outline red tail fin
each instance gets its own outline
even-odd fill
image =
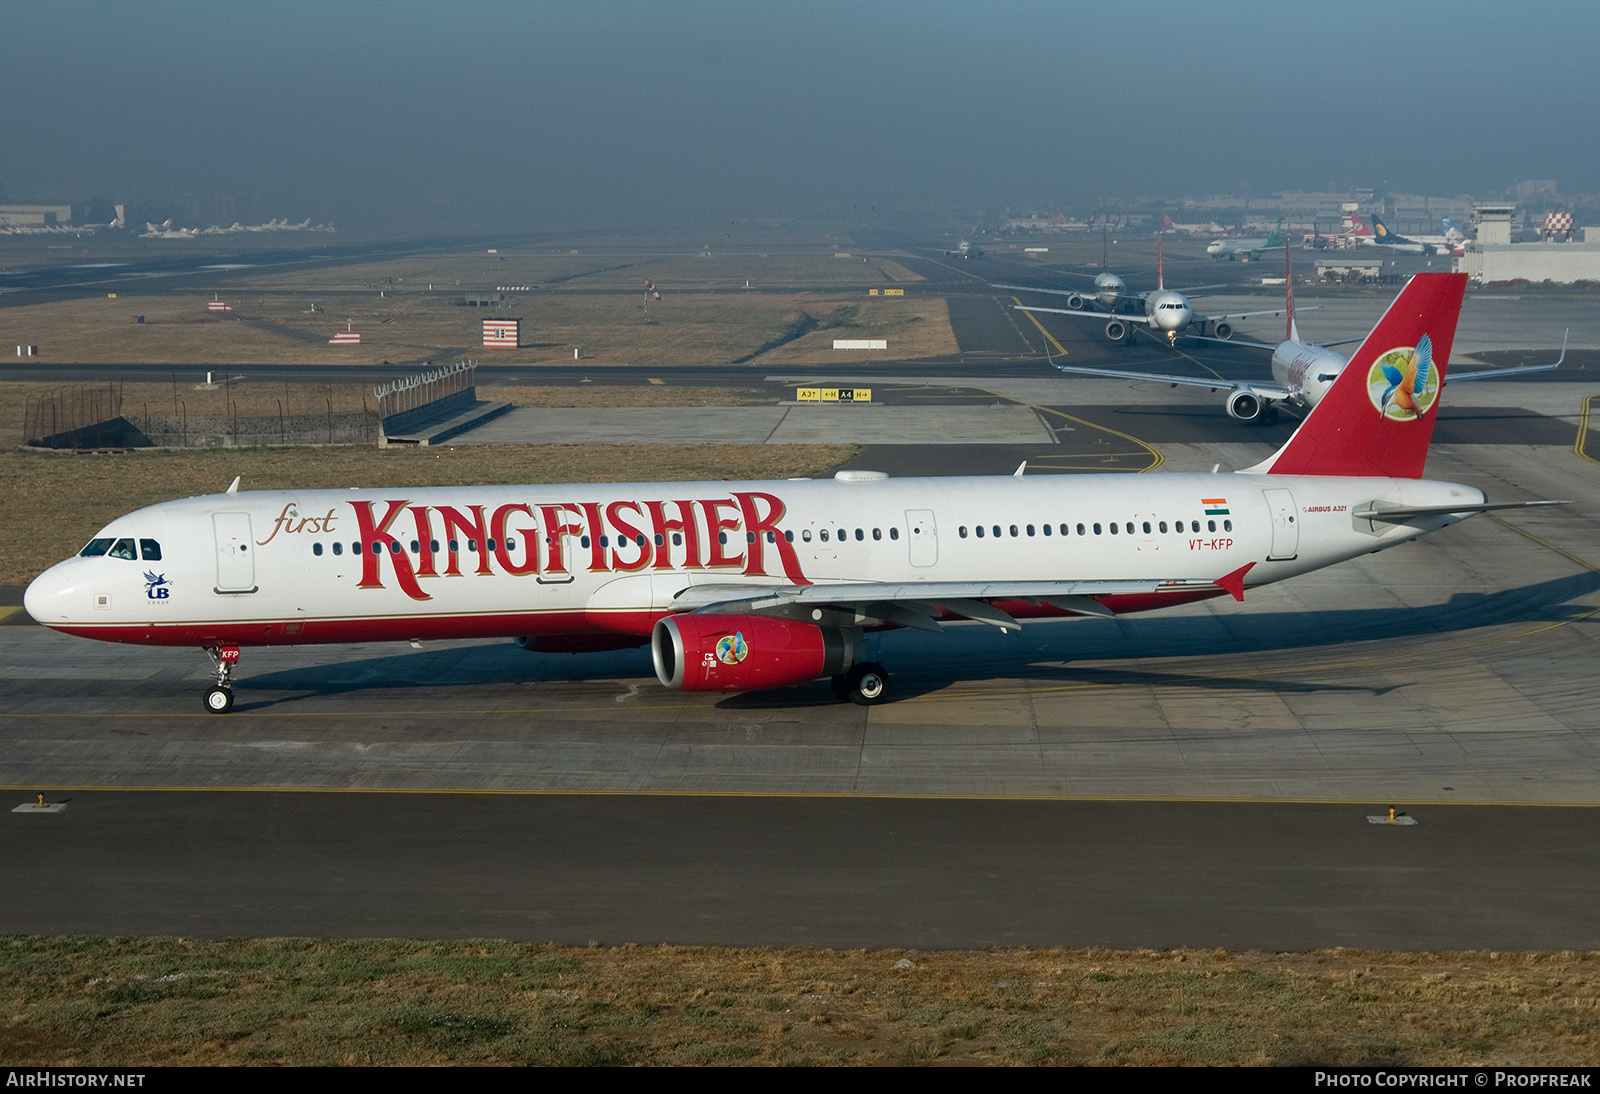
[[[1283,448],[1270,460],[1256,469],[1275,474],[1332,475],[1416,478],[1422,477],[1467,278],[1465,274],[1423,273],[1413,277],[1361,345],[1325,396]]]

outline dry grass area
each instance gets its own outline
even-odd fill
[[[833,337],[887,338],[895,358],[956,352],[956,345],[942,298],[886,298],[838,294],[682,294],[648,305],[633,295],[533,294],[493,309],[459,307],[452,298],[422,293],[369,294],[324,302],[325,313],[305,314],[315,301],[309,296],[252,293],[248,300],[231,293],[237,311],[224,317],[206,311],[206,296],[91,299],[0,309],[0,344],[36,344],[41,351],[36,363],[167,363],[195,370],[263,364],[293,364],[334,371],[344,366],[470,358],[504,364],[571,364],[579,347],[588,366],[629,365],[730,364],[785,334],[804,313],[823,319],[843,306],[858,308],[850,327],[812,335],[829,354]],[[523,318],[521,348],[486,350],[481,347],[481,320],[502,317]],[[333,347],[326,342],[348,319],[363,338],[359,345]],[[144,314],[144,324],[131,323],[129,314]]]
[[[571,948],[476,940],[463,942],[28,938],[0,938],[0,1057],[11,1066],[590,1064],[595,1065],[1183,1065],[1584,1066],[1600,1055],[1600,957],[1592,954],[1383,954],[1337,950],[1297,954],[1070,950],[963,952],[740,950],[661,947]]]
[[[641,245],[635,248],[618,247],[535,250],[499,249],[499,254],[475,253],[411,257],[318,270],[262,274],[245,282],[251,289],[332,293],[370,290],[454,292],[493,295],[499,286],[527,284],[546,292],[573,289],[642,293],[645,279],[652,280],[665,297],[746,288],[754,290],[862,287],[903,287],[924,280],[896,261],[879,257],[838,259],[830,253],[728,253]]]
[[[224,491],[235,475],[243,475],[242,489],[292,489],[576,482],[718,480],[737,467],[740,478],[783,478],[815,475],[851,458],[853,446],[805,445],[499,445],[415,448],[318,447],[172,451],[161,450],[101,455],[0,450],[0,495],[8,499],[7,519],[0,527],[0,584],[21,584],[82,547],[92,534],[111,520],[141,506],[171,499]]]
[[[887,338],[896,358],[951,353],[957,348],[942,298],[868,297],[866,289],[910,285],[918,277],[890,259],[836,259],[821,254],[698,256],[686,254],[587,256],[581,253],[428,256],[310,271],[273,272],[231,282],[220,296],[235,310],[216,314],[207,308],[212,291],[172,296],[127,294],[0,309],[0,344],[40,346],[37,363],[163,363],[204,368],[258,364],[293,364],[335,369],[341,366],[476,358],[514,364],[569,363],[580,346],[591,365],[725,364],[746,357],[789,330],[804,313],[820,319],[844,306],[857,308],[849,330],[829,335],[820,352],[791,346],[776,361],[841,360],[831,349],[831,337]],[[483,318],[523,318],[521,349],[485,351],[480,344]],[[498,299],[500,285],[538,285],[491,308],[461,306],[463,297]],[[327,339],[350,324],[362,335],[359,346],[330,346]],[[654,279],[664,299],[645,301],[644,279]]]

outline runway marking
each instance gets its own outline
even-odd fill
[[[663,385],[664,381],[660,379],[656,378],[648,378],[648,383],[654,385]]]
[[[1574,446],[1574,451],[1576,455],[1590,462],[1600,463],[1600,461],[1589,455],[1585,450],[1590,421],[1591,405],[1595,395],[1591,394],[1585,397],[1582,403]]]
[[[1544,539],[1524,529],[1519,527],[1492,513],[1485,513],[1491,521],[1518,534],[1542,547],[1567,559],[1577,565],[1590,572],[1596,572],[1600,568],[1558,547]]]
[[[13,606],[11,607],[0,607],[0,625],[4,625],[10,618],[23,610],[20,606]]]
[[[1209,804],[1270,805],[1298,804],[1333,805],[1366,805],[1393,800],[1393,795],[1374,797],[1339,797],[1189,796],[1086,794],[1007,794],[864,791],[697,790],[633,789],[628,790],[446,787],[306,787],[287,785],[245,786],[159,786],[38,783],[12,786],[0,785],[0,793],[47,794],[94,792],[161,793],[423,795],[585,798],[591,797],[708,798],[743,798],[813,800],[887,800],[938,801]],[[1600,802],[1406,797],[1404,801],[1408,809],[1424,806],[1539,808],[1600,808]]]
[[[1226,384],[1226,383],[1218,372],[1210,366],[1200,361],[1174,345],[1172,348],[1177,355],[1187,360],[1208,372],[1214,377]]]
[[[1047,341],[1062,356],[1067,356],[1068,352],[1040,323],[1033,313],[1025,311],[1023,313],[1033,324]],[[1020,300],[1013,295],[1012,299],[1014,303],[1020,305]]]
[[[1138,446],[1151,456],[1152,462],[1146,467],[1139,469],[1139,473],[1148,473],[1156,470],[1165,463],[1164,454],[1156,447],[1129,434],[1073,416],[1052,408],[1039,406],[1032,404],[1021,404],[1029,406],[1037,412],[1051,414],[1078,425],[1108,433]]]

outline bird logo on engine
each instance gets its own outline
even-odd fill
[[[719,640],[716,646],[716,659],[726,665],[736,665],[742,662],[750,651],[741,631],[734,634],[725,636]]]

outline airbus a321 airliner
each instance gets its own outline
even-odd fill
[[[153,505],[112,521],[77,555],[45,571],[26,591],[25,606],[34,619],[61,632],[108,641],[203,648],[216,666],[204,706],[220,714],[234,706],[230,682],[243,646],[507,637],[532,650],[584,651],[650,644],[656,675],[670,689],[725,692],[780,687],[831,676],[838,697],[869,705],[890,694],[886,669],[860,659],[863,632],[902,626],[932,630],[961,619],[1012,629],[1024,618],[1122,614],[1232,595],[1392,546],[1486,510],[1538,503],[1489,503],[1475,487],[1421,480],[1466,276],[1426,273],[1409,282],[1297,433],[1270,459],[1237,473],[892,479],[874,472],[846,472],[821,480],[224,493]]]

